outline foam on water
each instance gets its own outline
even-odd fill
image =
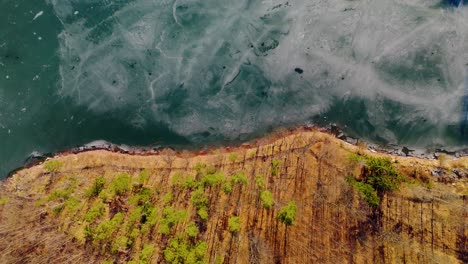
[[[60,48],[61,96],[71,98],[77,103],[101,114],[124,109],[133,125],[144,129],[148,123],[162,123],[177,133],[198,141],[200,136],[234,139],[274,126],[304,122],[319,115],[326,116],[339,105],[347,117],[353,114],[355,103],[361,108],[358,117],[365,119],[365,129],[355,120],[330,119],[349,127],[350,132],[368,131],[372,135],[359,135],[396,143],[407,143],[417,145],[458,144],[456,137],[447,136],[447,129],[459,125],[463,107],[465,65],[468,61],[468,8],[441,8],[437,0],[365,0],[361,1],[323,0],[258,1],[206,0],[139,0],[133,1],[63,0],[49,0],[65,29],[59,34]],[[422,130],[429,136],[420,137]]]

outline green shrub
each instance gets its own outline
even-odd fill
[[[89,225],[85,225],[84,229],[83,230],[83,234],[87,242],[88,241],[92,241],[93,239],[94,233],[94,229]]]
[[[194,176],[188,175],[182,175],[181,173],[177,173],[173,176],[172,180],[172,184],[175,188],[176,187],[184,189],[195,189],[197,186],[198,188],[198,182],[196,181]]]
[[[255,178],[255,182],[257,187],[260,189],[261,189],[265,188],[266,184],[264,177],[261,175],[257,175]]]
[[[355,188],[358,192],[361,198],[365,200],[368,204],[374,207],[378,207],[380,203],[380,199],[378,195],[376,190],[373,187],[373,186],[365,182],[360,182],[356,181],[353,177],[347,177],[346,179],[349,184]]]
[[[205,221],[207,220],[209,216],[207,207],[202,207],[197,210],[197,213],[202,220]]]
[[[173,196],[172,192],[170,192],[166,193],[163,197],[163,202],[164,204],[168,204],[172,201],[173,197]]]
[[[124,236],[120,236],[113,242],[112,246],[111,251],[113,253],[124,251],[132,244],[131,240]]]
[[[141,251],[139,256],[140,264],[146,264],[150,263],[151,258],[153,255],[155,250],[154,246],[149,244],[145,244],[143,247],[142,251]]]
[[[231,175],[230,181],[234,184],[242,185],[247,184],[248,180],[248,179],[244,172],[240,172],[238,173],[237,173],[232,176]]]
[[[169,235],[171,231],[171,229],[167,222],[163,221],[160,222],[162,223],[160,223],[158,232],[161,234],[165,235]],[[146,233],[145,231],[144,233]]]
[[[347,177],[347,182],[356,189],[362,198],[370,205],[374,207],[378,207],[380,203],[380,198],[384,193],[393,191],[398,189],[400,183],[405,180],[397,172],[390,159],[378,157],[367,157],[354,154],[349,154],[348,158],[353,161],[364,162],[367,171],[366,178],[362,181],[357,181],[352,177]]]
[[[280,160],[274,159],[272,161],[271,175],[273,176],[277,176],[279,172]]]
[[[151,189],[144,187],[140,190],[140,191],[131,197],[129,199],[129,203],[136,206],[143,205],[150,203],[152,199],[154,193]]]
[[[265,190],[260,192],[260,198],[263,204],[264,208],[269,209],[273,206],[274,202],[273,196],[272,194],[269,190]]]
[[[195,189],[198,185],[198,183],[193,176],[188,175],[184,180],[182,183],[182,187],[186,189]]]
[[[175,264],[184,263],[188,264],[203,263],[205,262],[205,257],[207,249],[207,246],[206,242],[198,242],[194,245],[190,244],[181,237],[179,236],[174,238],[169,241],[168,245],[164,251],[164,257],[166,262]]]
[[[234,233],[238,233],[236,232],[240,231],[241,225],[241,221],[239,217],[237,216],[231,216],[228,221],[228,225],[230,232]]]
[[[172,207],[166,206],[163,210],[162,218],[160,221],[160,227],[159,232],[166,235],[170,233],[170,230],[173,225],[177,223],[184,222],[187,217],[187,211],[182,209],[183,210],[177,210]]]
[[[93,222],[100,217],[104,215],[106,207],[106,205],[100,200],[96,200],[93,204],[92,206],[85,215],[85,221],[90,222],[90,223]]]
[[[187,226],[185,230],[186,234],[190,237],[192,237],[192,238],[197,236],[199,232],[199,230],[195,223],[192,220]]]
[[[112,180],[109,187],[113,194],[120,196],[124,195],[129,191],[131,190],[131,177],[126,173],[121,173],[123,174],[119,174],[116,178]]]
[[[295,220],[295,215],[297,210],[297,206],[295,202],[294,201],[290,201],[288,204],[281,209],[277,216],[277,219],[287,225],[293,225]]]
[[[95,197],[99,196],[99,195],[104,188],[106,181],[104,177],[100,177],[96,178],[93,184],[86,192],[86,196],[89,197]]]
[[[63,166],[63,163],[61,161],[57,160],[49,160],[45,162],[43,167],[47,172],[52,173],[60,171],[60,170]]]
[[[132,230],[136,224],[140,223],[143,213],[143,207],[141,206],[140,206],[133,208],[129,213],[127,222],[128,230]]]
[[[130,234],[130,238],[133,240],[135,240],[140,234],[141,233],[139,229],[137,228],[135,228],[131,230]]]
[[[233,185],[231,181],[227,181],[223,183],[223,191],[224,193],[229,195],[230,194],[233,192]]]
[[[201,183],[202,183],[204,187],[208,187],[218,185],[224,180],[224,175],[220,172],[212,174],[208,174],[203,177],[202,176]]]
[[[73,197],[71,197],[67,199],[64,204],[64,208],[69,212],[72,213],[76,212],[76,210],[80,207],[81,203],[80,201]]]
[[[199,208],[208,206],[208,198],[205,193],[203,188],[198,188],[196,191],[192,192],[191,198],[192,204],[193,204],[195,208],[199,209]]]
[[[94,239],[99,240],[97,241],[107,240],[110,238],[113,233],[120,229],[120,225],[122,224],[124,217],[122,213],[118,213],[114,215],[114,217],[110,220],[106,220],[102,222],[98,225],[94,231]]]
[[[158,218],[158,210],[155,208],[151,206],[146,206],[148,207],[144,207],[144,209],[142,213],[146,218],[145,226],[146,225],[150,226],[148,227],[152,227],[157,224]]]

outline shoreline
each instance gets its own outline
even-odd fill
[[[246,141],[222,145],[213,146],[208,146],[192,149],[186,147],[178,149],[168,146],[151,147],[139,146],[131,146],[123,144],[116,144],[103,140],[96,140],[83,145],[66,150],[43,154],[34,155],[32,154],[25,160],[23,165],[10,171],[3,180],[8,179],[19,171],[33,167],[41,164],[49,159],[87,152],[103,150],[119,154],[124,154],[136,156],[149,156],[174,155],[179,158],[183,156],[190,157],[203,156],[213,154],[221,149],[228,153],[269,144],[281,138],[305,132],[319,132],[327,134],[334,137],[338,140],[351,145],[364,147],[371,152],[385,154],[402,157],[410,157],[431,160],[435,160],[441,155],[447,155],[454,158],[459,158],[468,156],[468,148],[456,150],[448,150],[441,148],[411,149],[403,145],[391,145],[383,146],[376,143],[372,143],[360,138],[354,138],[348,135],[340,128],[333,123],[325,127],[314,125],[302,125],[291,128],[279,128],[273,131]]]

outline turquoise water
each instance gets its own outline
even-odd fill
[[[140,145],[163,145],[189,147],[242,141],[279,127],[310,123],[337,123],[350,135],[385,144],[397,144],[415,147],[464,147],[466,119],[463,114],[468,62],[468,12],[466,7],[453,8],[431,0],[375,0],[371,1],[315,0],[266,1],[242,0],[135,0],[131,1],[89,0],[57,0],[35,1],[0,0],[0,176],[21,165],[31,153],[48,153],[82,145],[94,140],[103,139],[117,144]]]

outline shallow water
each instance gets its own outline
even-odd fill
[[[468,44],[468,7],[455,8],[432,0],[377,0],[355,1],[333,0],[291,0],[287,1],[223,0],[57,0],[35,1],[0,0],[0,177],[19,165],[33,152],[46,153],[84,144],[93,140],[104,139],[118,144],[198,146],[205,144],[224,143],[247,139],[275,128],[313,122],[323,124],[334,122],[343,127],[348,134],[380,143],[400,144],[415,147],[463,147],[468,129]]]

